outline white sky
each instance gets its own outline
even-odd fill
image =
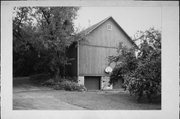
[[[78,12],[78,16],[76,20],[75,21],[75,27],[79,27],[81,29],[86,28],[89,26],[89,22],[90,20],[90,25],[92,25],[110,16],[112,16],[115,20],[127,33],[131,38],[137,31],[138,30],[145,30],[151,27],[155,27],[156,28],[161,29],[161,7],[81,7],[79,11]]]

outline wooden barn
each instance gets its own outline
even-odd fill
[[[117,53],[117,47],[118,47],[120,42],[121,42],[129,48],[134,47],[136,47],[136,45],[126,33],[112,17],[108,17],[100,22],[80,32],[80,34],[84,34],[85,38],[79,40],[77,44],[78,45],[74,44],[70,47],[70,49],[68,53],[69,57],[76,59],[72,61],[72,65],[69,68],[69,72],[71,76],[77,76],[78,78],[78,83],[81,84],[85,85],[85,87],[89,90],[114,89],[119,88],[120,84],[122,83],[120,79],[117,83],[118,84],[109,85],[109,79],[110,73],[113,68],[116,65],[112,63],[110,64],[109,65],[108,58],[108,57]]]

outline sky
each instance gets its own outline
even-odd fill
[[[81,7],[78,13],[77,19],[75,21],[75,27],[78,27],[79,29],[83,29],[88,27],[99,22],[104,19],[110,16],[112,16],[115,20],[125,31],[130,37],[133,37],[138,30],[146,30],[150,28],[150,27],[154,27],[160,30],[161,28],[161,7]]]

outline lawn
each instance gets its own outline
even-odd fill
[[[131,96],[126,92],[120,91],[101,91],[81,92],[69,91],[57,90],[53,90],[49,88],[43,87],[38,87],[33,85],[29,83],[27,83],[28,81],[24,81],[27,82],[24,84],[18,85],[14,84],[13,97],[13,109],[16,110],[30,110],[34,109],[39,110],[160,110],[161,108],[161,104],[159,103],[154,104],[150,104],[145,101],[141,103],[137,103],[137,101]]]

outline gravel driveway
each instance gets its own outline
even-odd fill
[[[13,109],[16,110],[157,110],[161,109],[161,105],[159,104],[138,103],[137,103],[135,99],[128,94],[122,91],[104,91],[84,92],[74,92],[58,90],[53,90],[49,88],[45,87],[41,87],[32,85],[28,80],[28,77],[25,81],[23,77],[23,79],[14,80],[13,95]],[[24,82],[26,83],[21,83]]]

